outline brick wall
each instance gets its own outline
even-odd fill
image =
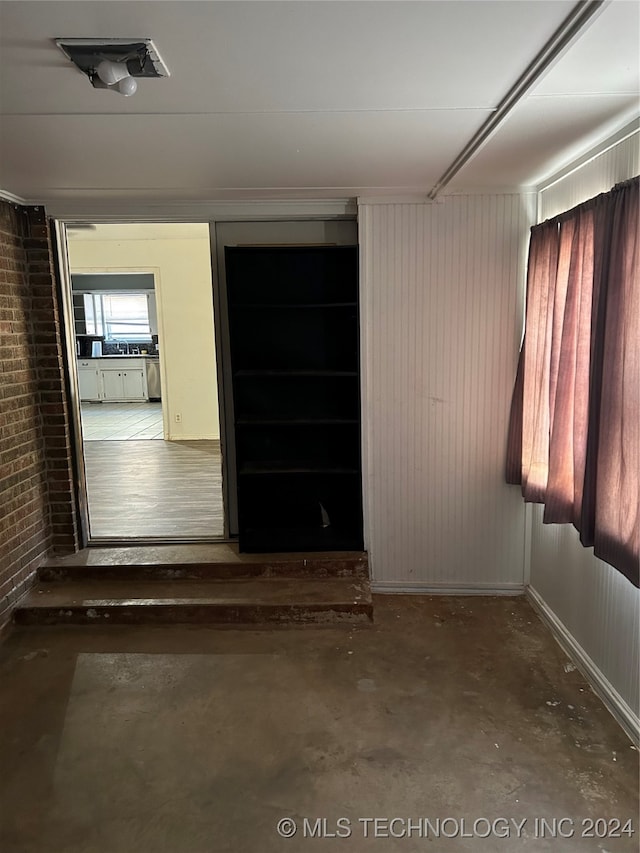
[[[69,430],[56,289],[52,270],[50,236],[43,208],[21,208],[0,201],[0,629],[7,622],[13,605],[32,583],[36,569],[49,551],[72,551],[78,548]]]

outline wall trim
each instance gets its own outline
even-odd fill
[[[434,200],[429,199],[425,193],[397,193],[391,192],[384,195],[368,195],[364,194],[357,197],[357,206],[372,205],[384,205],[403,204],[429,205],[445,203],[447,199],[461,197],[514,195],[518,196],[529,195],[536,195],[537,191],[535,187],[531,186],[516,187],[512,186],[481,186],[453,189],[440,195]]]
[[[403,193],[397,194],[391,193],[386,195],[358,196],[357,201],[358,207],[368,205],[405,204],[430,205],[434,203],[426,197],[426,193]]]
[[[640,131],[640,117],[637,117],[613,134],[609,136],[599,144],[593,147],[583,155],[541,181],[537,186],[538,194],[543,193],[581,169],[589,163]]]
[[[458,196],[528,195],[538,191],[534,186],[487,186],[454,187],[434,201],[427,198],[427,189],[417,190],[402,187],[350,189],[347,196],[328,198],[268,198],[262,197],[220,200],[135,199],[129,196],[120,198],[86,198],[84,191],[78,191],[78,195],[65,198],[23,198],[0,188],[0,198],[20,206],[44,206],[49,217],[63,221],[95,224],[125,222],[183,222],[265,220],[289,219],[293,218],[326,219],[355,218],[359,205],[408,203],[426,205],[441,203],[447,198]]]
[[[545,601],[530,585],[526,591],[526,596],[532,606],[563,650],[576,665],[603,703],[621,726],[636,746],[640,746],[640,718],[613,686],[601,670]]]
[[[458,584],[432,583],[427,581],[408,583],[404,581],[377,581],[372,579],[371,588],[374,593],[450,595],[512,596],[524,595],[525,589],[524,584],[478,584],[470,585]]]
[[[199,434],[180,434],[168,433],[166,440],[171,441],[220,441],[220,437],[216,436]]]
[[[524,583],[526,588],[530,585],[531,571],[532,540],[533,520],[533,505],[530,503],[524,503],[524,549],[523,572]]]
[[[167,222],[254,221],[288,219],[354,219],[358,211],[354,199],[349,197],[328,199],[288,199],[221,201],[187,201],[163,200],[149,201],[129,199],[52,199],[45,202],[48,216],[67,222],[90,223]]]
[[[17,205],[22,207],[29,206],[29,202],[25,199],[10,192],[0,188],[0,199],[9,203]]]

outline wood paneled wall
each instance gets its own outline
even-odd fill
[[[534,217],[534,196],[528,195],[449,196],[437,203],[361,203],[359,207],[363,382],[363,448],[366,539],[375,586],[379,589],[519,590],[524,584],[524,506],[518,489],[504,484],[504,462],[508,416],[522,328],[525,256],[528,230]]]

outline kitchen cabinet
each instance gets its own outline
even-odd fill
[[[146,389],[145,373],[144,369],[134,368],[110,368],[100,370],[101,376],[103,393],[102,400],[107,401],[125,401],[144,400],[148,399]]]
[[[128,402],[148,400],[146,372],[146,359],[138,357],[124,358],[110,358],[106,357],[78,362],[78,378],[80,397],[82,401]]]
[[[357,246],[297,247],[225,247],[238,487],[239,550],[253,552],[333,550],[360,550],[363,546],[360,423],[359,329],[358,324],[358,250]]]
[[[133,370],[129,369],[123,373],[123,389],[125,399],[139,399],[148,400],[148,396],[146,384],[146,374],[144,369],[137,369]]]
[[[89,360],[78,363],[78,379],[80,398],[83,401],[99,401],[101,398],[100,385],[100,373],[94,361]]]
[[[123,397],[124,389],[124,385],[122,375],[122,371],[115,369],[100,370],[101,383],[103,393],[102,398],[106,400],[119,400]]]

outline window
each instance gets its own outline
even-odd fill
[[[507,465],[507,482],[521,484],[525,500],[545,504],[544,523],[573,523],[585,547],[593,545],[595,555],[615,566],[635,585],[640,586],[640,445],[638,428],[640,404],[640,368],[638,322],[640,315],[640,178],[636,177],[532,229],[529,255],[525,333],[512,404]]]
[[[144,293],[121,292],[117,293],[84,294],[84,302],[87,334],[104,336],[106,340],[148,341],[151,337],[151,330],[149,320],[148,296]]]

